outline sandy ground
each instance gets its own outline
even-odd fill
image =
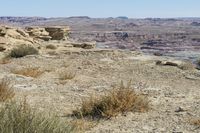
[[[61,116],[68,114],[73,110],[80,106],[82,98],[86,98],[94,94],[98,95],[104,92],[123,81],[126,83],[130,80],[132,80],[132,87],[146,95],[150,101],[151,109],[145,113],[136,113],[132,112],[118,116],[109,120],[100,120],[96,126],[86,131],[89,133],[157,133],[176,133],[180,132],[187,133],[196,133],[200,132],[200,129],[190,124],[189,120],[193,118],[200,118],[200,71],[194,69],[192,70],[182,70],[173,66],[161,66],[155,64],[156,60],[167,60],[163,57],[146,56],[142,55],[137,52],[131,52],[112,50],[93,50],[81,51],[77,50],[74,52],[65,51],[61,54],[55,55],[42,54],[42,55],[27,56],[19,59],[12,59],[10,64],[0,64],[0,78],[7,78],[11,79],[13,85],[16,93],[16,98],[21,98],[25,96],[30,104],[40,110],[45,111],[53,111]],[[14,74],[10,71],[18,69],[26,68],[29,67],[38,67],[45,72],[37,78],[32,78]],[[69,72],[76,73],[76,76],[72,80],[60,81],[59,75],[64,72]],[[62,117],[67,120],[71,118],[66,117]]]

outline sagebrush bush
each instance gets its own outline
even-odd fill
[[[43,74],[45,72],[38,69],[40,68],[23,68],[25,69],[17,70],[12,70],[12,73],[25,76],[30,77],[36,78]]]
[[[2,79],[0,82],[0,102],[3,102],[10,99],[14,97],[15,94],[13,89],[11,85],[10,86],[10,81],[7,79]]]
[[[53,49],[53,50],[58,48],[54,45],[50,44],[45,47],[48,49]]]
[[[82,117],[101,118],[110,118],[116,116],[121,113],[130,112],[128,111],[138,112],[142,112],[147,111],[149,107],[149,103],[148,99],[140,94],[138,94],[133,90],[135,89],[130,88],[130,85],[124,86],[123,82],[120,87],[113,88],[112,90],[108,91],[105,95],[99,96],[91,96],[90,99],[86,100],[83,100],[82,105],[81,103],[81,108],[74,111],[73,112],[72,116],[78,117]]]
[[[9,57],[18,58],[23,57],[27,55],[33,55],[38,54],[38,50],[32,46],[28,45],[19,45],[19,46],[11,50],[10,55],[9,53]]]
[[[68,124],[57,117],[55,116],[45,115],[32,110],[28,105],[26,102],[20,103],[21,104],[11,101],[13,102],[6,103],[0,107],[0,133],[69,133],[73,131],[73,128]]]
[[[75,78],[76,74],[77,73],[72,70],[65,70],[67,71],[63,71],[62,74],[61,72],[59,76],[61,77],[58,79],[63,80],[70,80],[74,78]]]

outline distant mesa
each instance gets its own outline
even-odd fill
[[[160,18],[145,18],[144,20],[156,21],[160,21],[162,19]]]
[[[86,16],[72,16],[67,18],[71,19],[92,19],[90,17]]]
[[[143,20],[155,21],[153,22],[159,21],[163,21],[168,22],[166,21],[170,22],[174,22],[179,21],[178,19],[174,18],[146,18]]]
[[[116,17],[119,19],[130,19],[126,16],[118,16],[120,17]]]
[[[0,21],[2,21],[14,23],[20,23],[24,24],[27,23],[40,21],[45,20],[47,20],[47,18],[41,17],[14,17],[7,16],[3,17],[0,17]]]

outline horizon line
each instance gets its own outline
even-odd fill
[[[85,18],[83,17],[87,18],[85,17],[92,19],[99,19],[114,18],[124,18],[122,17],[129,19],[177,19],[192,18],[200,18],[200,16],[196,17],[198,16],[183,17],[134,17],[122,16],[112,17],[114,16],[106,17],[98,17],[84,16],[85,15],[81,16],[76,15],[78,16],[58,16],[54,17],[56,16],[49,17],[45,16],[47,17],[43,16],[13,16],[7,15],[9,16],[0,16],[1,18],[6,17],[4,18],[9,17],[14,17],[18,18],[16,17],[21,18],[19,17],[24,18],[22,17],[27,18],[44,18],[48,19],[55,18],[79,18],[77,17],[82,18],[80,17]]]

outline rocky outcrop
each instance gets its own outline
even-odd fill
[[[45,30],[50,34],[48,35],[52,37],[52,40],[65,40],[67,37],[70,29],[68,28],[70,27],[46,27]]]
[[[53,37],[49,36],[49,32],[46,31],[45,28],[35,27],[26,27],[27,33],[32,37],[44,40],[44,41],[48,41]]]
[[[72,38],[71,42],[68,38],[68,40],[65,40],[67,37],[69,30],[69,28],[65,27],[66,28],[60,27],[45,27],[47,28],[41,27],[28,27],[24,29],[22,28],[16,28],[4,26],[0,26],[0,52],[6,52],[19,45],[25,44],[28,45],[42,49],[45,45],[53,43],[53,44],[58,45],[59,42],[59,47],[70,48],[74,47],[79,48],[88,49],[92,49],[96,47],[96,42],[82,41],[74,41]],[[58,41],[49,41],[51,40],[60,40]]]
[[[29,34],[23,30],[21,29],[17,29],[16,31],[21,34],[21,35],[25,37],[29,37]]]
[[[92,49],[96,47],[96,42],[69,42],[68,44],[72,45],[73,47],[87,49]]]
[[[156,65],[167,66],[171,66],[176,67],[183,70],[191,70],[195,69],[195,67],[191,62],[185,61],[175,61],[171,60],[165,61],[158,60],[160,61],[156,61]]]
[[[16,46],[16,45],[25,44],[34,44],[35,42],[29,35],[29,34],[24,31],[24,30],[20,28],[16,28],[4,26],[0,26],[0,47],[2,48],[1,51],[9,50],[10,49]]]
[[[30,36],[36,38],[41,39],[45,41],[54,40],[65,40],[67,38],[69,30],[69,27],[26,27],[26,29]]]
[[[1,26],[3,27],[0,27],[0,36],[5,38],[4,39],[4,40],[7,39],[11,39],[9,40],[16,39],[17,42],[17,40],[26,41],[30,43],[33,43],[33,39],[29,36],[29,34],[24,31],[25,30],[18,28],[14,28],[5,26]]]

